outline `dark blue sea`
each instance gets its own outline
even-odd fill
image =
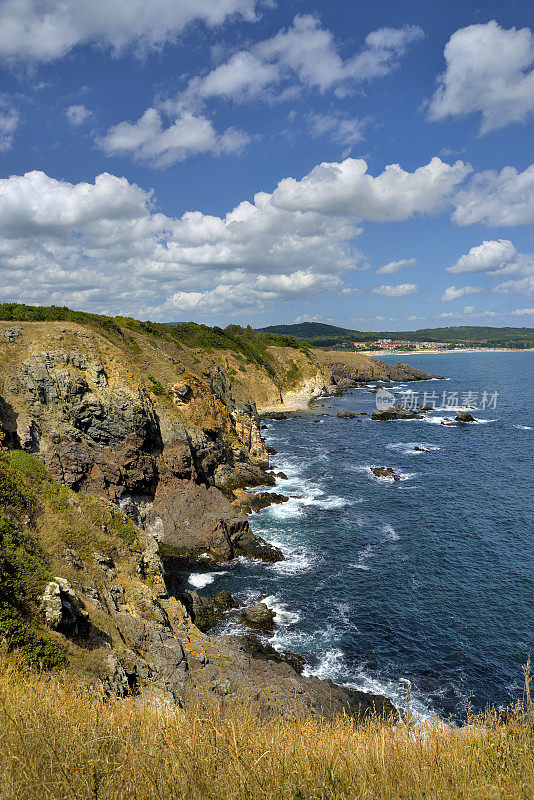
[[[506,704],[521,696],[522,666],[534,645],[534,529],[532,516],[534,352],[403,355],[402,360],[423,370],[444,375],[447,379],[393,386],[398,401],[408,397],[403,391],[435,393],[436,409],[423,421],[374,422],[366,415],[356,420],[336,418],[338,409],[371,413],[375,407],[374,385],[351,390],[346,396],[316,401],[312,411],[281,421],[269,421],[264,432],[268,443],[278,451],[272,462],[289,477],[278,482],[277,490],[291,496],[290,502],[268,508],[250,518],[253,530],[282,548],[287,560],[271,566],[243,560],[210,572],[192,574],[190,582],[210,594],[226,588],[245,603],[262,598],[277,611],[278,627],[271,642],[277,647],[296,651],[306,656],[308,673],[366,690],[384,693],[403,705],[408,680],[411,684],[414,710],[425,716],[435,711],[443,718],[461,719],[468,704],[478,710],[487,703]],[[457,413],[449,407],[466,405],[480,406],[472,412],[478,423],[441,425]],[[373,477],[369,466],[391,466],[402,479],[398,482]],[[235,624],[227,619],[224,630],[235,631]]]

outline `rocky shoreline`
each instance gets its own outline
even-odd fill
[[[84,649],[91,648],[93,665],[87,680],[97,679],[113,694],[152,692],[164,700],[184,703],[201,691],[212,702],[224,703],[238,692],[256,700],[265,714],[286,713],[299,704],[326,718],[341,711],[359,715],[374,711],[395,718],[398,713],[387,698],[354,691],[302,674],[301,656],[279,652],[247,633],[238,637],[209,635],[213,623],[226,613],[237,613],[247,629],[270,630],[277,620],[265,606],[235,610],[234,598],[223,592],[212,598],[181,588],[175,576],[186,562],[197,559],[224,562],[239,557],[275,561],[283,559],[283,552],[252,532],[246,515],[273,502],[286,502],[288,496],[262,488],[274,485],[277,477],[269,468],[269,453],[261,433],[261,418],[253,400],[235,398],[225,369],[206,361],[193,371],[179,356],[148,358],[146,344],[142,342],[144,361],[136,361],[119,344],[75,324],[20,324],[15,335],[0,340],[4,373],[0,407],[1,440],[7,452],[18,448],[37,457],[53,480],[67,489],[72,516],[83,515],[82,494],[99,498],[113,518],[133,527],[140,545],[129,552],[108,540],[96,547],[74,546],[75,536],[60,537],[48,556],[58,576],[48,583],[41,598],[43,621],[59,640],[64,640],[75,664]],[[387,366],[371,358],[367,371],[345,364],[320,365],[314,380],[307,380],[292,395],[307,406],[315,397],[337,394],[366,380],[419,380],[426,375],[405,365]],[[282,420],[289,404],[282,402],[277,409],[262,415]],[[263,487],[253,495],[246,489]]]

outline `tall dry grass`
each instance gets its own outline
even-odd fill
[[[250,706],[236,707],[224,713],[199,706],[183,711],[133,699],[107,702],[78,685],[67,675],[47,679],[4,663],[0,677],[0,797],[4,800],[175,800],[221,800],[273,798],[361,798],[377,800],[445,799],[464,800],[531,800],[534,796],[534,728],[529,719],[526,701],[513,709],[507,718],[492,711],[460,728],[445,726],[435,720],[415,727],[402,724],[394,727],[372,720],[360,725],[345,717],[324,724],[313,718],[259,720]]]

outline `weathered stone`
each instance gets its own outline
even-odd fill
[[[268,631],[273,630],[276,613],[267,607],[266,603],[260,602],[252,606],[246,608],[242,613],[240,619],[244,624],[254,629]]]

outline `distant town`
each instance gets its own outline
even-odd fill
[[[419,349],[428,349],[432,350],[437,349],[443,349],[448,346],[442,342],[427,341],[393,340],[388,338],[381,338],[374,341],[355,341],[344,343],[346,347],[352,346],[356,350],[366,350],[375,349],[396,351],[396,350]]]

